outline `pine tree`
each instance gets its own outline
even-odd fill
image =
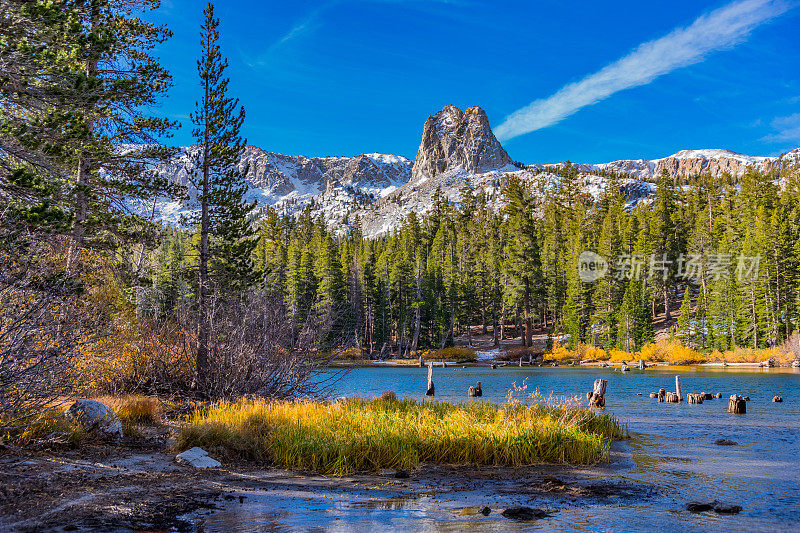
[[[142,219],[119,208],[130,202],[178,193],[177,188],[144,166],[170,154],[157,146],[159,137],[169,134],[175,123],[146,114],[171,87],[171,79],[151,51],[171,35],[168,30],[137,17],[158,7],[158,0],[67,0],[59,2],[7,0],[0,6],[0,68],[0,158],[3,169],[0,184],[9,183],[18,193],[27,188],[21,203],[14,206],[25,220],[51,225],[50,229],[69,236],[72,242],[67,257],[67,271],[73,271],[80,263],[80,252],[87,243],[96,248],[114,246],[120,238],[129,239],[146,235]],[[117,148],[122,144],[129,146],[124,151]]]
[[[228,61],[222,57],[219,42],[219,19],[214,16],[214,4],[209,3],[204,11],[205,20],[201,28],[201,57],[197,64],[203,95],[191,117],[195,128],[193,132],[199,148],[193,162],[193,171],[190,178],[198,191],[197,200],[200,208],[199,221],[198,306],[197,365],[198,383],[203,384],[207,380],[210,334],[211,330],[209,297],[212,283],[219,288],[234,288],[240,291],[254,280],[255,274],[251,259],[256,244],[255,233],[248,216],[255,204],[244,201],[248,186],[245,177],[247,169],[238,168],[237,164],[246,144],[239,134],[245,115],[237,100],[227,96],[229,80],[224,76]]]
[[[687,284],[680,309],[677,325],[677,337],[687,346],[692,346],[692,320],[691,293],[689,285]]]

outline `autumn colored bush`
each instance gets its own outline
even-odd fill
[[[478,360],[475,350],[473,348],[460,346],[454,346],[438,350],[427,350],[418,353],[427,361],[444,361],[449,362],[472,361]]]

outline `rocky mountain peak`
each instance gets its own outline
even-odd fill
[[[438,174],[459,168],[471,174],[481,173],[502,168],[510,165],[512,161],[492,132],[486,113],[479,106],[471,107],[464,111],[453,105],[449,105],[428,118],[424,126],[422,138],[412,172],[412,180],[419,180],[434,177]]]

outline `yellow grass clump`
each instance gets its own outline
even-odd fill
[[[541,463],[565,463],[588,464],[609,459],[609,439],[622,437],[622,432],[614,417],[582,409],[519,403],[498,404],[482,403],[447,403],[407,399],[397,400],[388,395],[374,400],[345,400],[329,403],[313,401],[273,402],[258,400],[242,400],[235,403],[219,403],[194,413],[178,434],[178,445],[181,449],[198,446],[239,458],[261,462],[287,468],[333,475],[373,471],[383,468],[412,469],[421,463],[498,465],[513,466]]]

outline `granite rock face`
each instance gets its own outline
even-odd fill
[[[472,175],[500,169],[513,163],[511,159],[496,138],[491,128],[485,111],[479,107],[471,107],[464,111],[455,106],[449,105],[428,118],[424,126],[421,142],[412,171],[412,180],[434,177],[449,170],[460,168]]]

